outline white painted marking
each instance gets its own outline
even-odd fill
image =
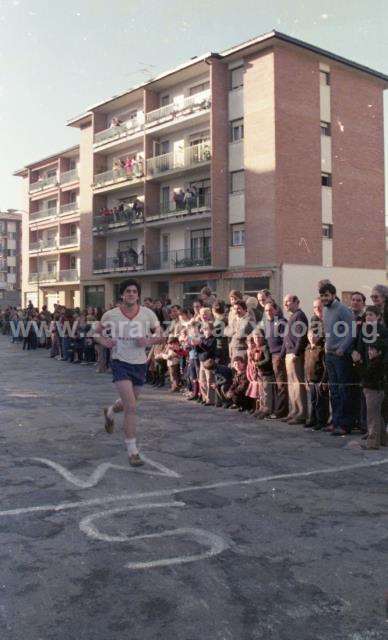
[[[62,503],[12,509],[0,511],[0,517],[21,515],[29,513],[40,512],[58,512],[98,505],[103,505],[116,502],[125,501],[129,501],[146,498],[177,495],[185,493],[210,490],[234,486],[244,486],[257,484],[272,481],[299,478],[305,478],[328,474],[344,473],[358,469],[378,467],[383,465],[388,464],[388,459],[384,459],[370,462],[363,462],[350,465],[314,470],[303,472],[297,472],[257,478],[252,478],[244,480],[234,480],[215,483],[154,491],[103,497],[83,501]]]
[[[96,519],[105,518],[116,514],[134,510],[139,510],[155,508],[170,507],[183,507],[187,505],[183,502],[165,502],[163,503],[145,503],[118,508],[101,512],[95,513],[82,519],[79,526],[81,531],[91,538],[108,542],[126,542],[130,539],[125,535],[115,536],[111,536],[107,534],[101,533],[93,523]]]
[[[159,476],[179,478],[179,474],[169,469],[163,465],[153,461],[147,457],[143,456],[144,461],[151,467],[159,470],[157,471],[151,471],[147,469],[136,469],[129,466],[123,466],[110,463],[103,463],[97,466],[95,470],[91,474],[87,480],[83,480],[62,465],[49,459],[43,458],[30,458],[29,460],[43,464],[51,468],[61,475],[65,480],[79,488],[84,489],[90,488],[96,486],[105,475],[109,469],[115,469],[128,472],[134,472],[137,474],[142,474],[154,476]]]
[[[143,540],[156,540],[161,538],[183,536],[188,537],[202,546],[208,547],[207,550],[201,553],[183,556],[178,556],[150,561],[140,562],[131,562],[125,565],[126,569],[137,570],[169,566],[194,562],[216,556],[229,547],[229,544],[219,536],[215,534],[199,528],[180,528],[172,530],[167,530],[159,533],[130,536],[124,534],[113,536],[100,532],[94,524],[96,520],[132,510],[137,509],[145,509],[165,507],[177,507],[185,506],[185,503],[177,502],[172,502],[168,503],[149,503],[114,509],[93,514],[83,519],[80,523],[80,530],[93,539],[108,542],[130,543]]]

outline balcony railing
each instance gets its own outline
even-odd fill
[[[161,203],[159,213],[147,216],[147,222],[169,217],[186,216],[198,212],[201,210],[211,210],[211,195],[210,190],[204,193],[190,199],[182,199],[182,201],[178,201],[173,204],[165,206]]]
[[[30,273],[29,276],[29,282],[57,282],[57,273],[56,271],[50,272],[46,271],[42,271],[38,273]]]
[[[73,212],[77,212],[79,208],[78,203],[76,202],[72,202],[64,205],[61,205],[60,209],[60,213],[63,214]]]
[[[59,275],[59,281],[62,282],[67,282],[78,281],[79,279],[79,274],[77,269],[69,269],[65,270],[60,270]]]
[[[122,272],[134,270],[142,270],[144,267],[144,260],[142,252],[138,253],[134,250],[132,251],[127,251],[118,253],[117,256],[113,256],[101,258],[96,258],[94,261],[94,271],[109,272]]]
[[[119,125],[113,126],[109,128],[99,132],[94,135],[94,145],[100,145],[105,143],[116,139],[125,138],[133,134],[133,133],[142,131],[144,128],[144,124],[140,122],[136,119],[133,119]]]
[[[52,176],[47,178],[30,183],[29,187],[29,191],[32,192],[39,191],[58,184],[58,181],[57,176]]]
[[[185,249],[165,252],[161,252],[148,254],[146,266],[147,270],[167,270],[184,269],[200,267],[205,267],[211,265],[211,255],[210,250],[202,248],[196,249]]]
[[[94,175],[94,180],[93,187],[97,188],[100,187],[119,182],[128,181],[134,181],[138,180],[142,178],[144,174],[143,163],[141,162],[137,162],[136,167],[133,171],[129,172],[124,169],[115,169]]]
[[[57,242],[56,238],[52,238],[48,239],[43,239],[37,242],[30,242],[29,246],[29,250],[32,251],[38,251],[48,249],[57,248]]]
[[[211,161],[211,148],[210,141],[205,141],[199,144],[182,148],[169,153],[154,157],[147,160],[147,175],[152,176],[157,176],[167,172],[175,171],[194,167]]]
[[[134,224],[140,224],[144,222],[144,214],[143,210],[135,210],[131,207],[122,211],[105,210],[107,212],[95,214],[93,218],[93,225],[96,230],[103,231],[109,228],[112,228],[124,226],[131,226]]]
[[[76,181],[80,180],[79,179],[78,171],[77,169],[73,169],[73,170],[68,171],[61,174],[60,178],[61,184],[64,184]]]
[[[195,111],[202,111],[210,108],[211,100],[211,93],[209,89],[183,99],[181,101],[168,104],[155,110],[151,111],[146,114],[146,125],[154,125],[157,123],[166,119],[169,119],[186,116]]]
[[[60,237],[59,239],[59,243],[60,247],[64,247],[78,244],[78,238],[77,234],[72,234],[74,235]]]
[[[49,217],[56,217],[57,215],[57,207],[53,207],[51,208],[44,208],[38,211],[32,212],[30,213],[29,217],[30,221],[35,220],[41,219]]]

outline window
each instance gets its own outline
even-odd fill
[[[165,94],[160,97],[160,105],[161,107],[166,106],[170,104],[170,98],[169,94]]]
[[[235,142],[243,139],[244,137],[244,122],[243,118],[239,119],[238,119],[230,121],[230,142]]]
[[[190,304],[200,296],[200,292],[203,287],[209,287],[214,293],[215,291],[216,281],[207,281],[200,280],[194,281],[183,282],[183,296],[184,304]]]
[[[331,224],[323,224],[322,227],[322,237],[328,239],[332,239],[333,237],[333,225]]]
[[[161,190],[161,207],[162,211],[169,211],[170,209],[170,187],[168,186],[163,186]]]
[[[243,87],[244,66],[241,66],[234,69],[230,70],[229,74],[230,82],[230,90],[234,90]]]
[[[326,136],[331,136],[331,124],[327,122],[321,121],[320,125],[321,131],[321,135]]]
[[[15,274],[16,272],[16,267],[12,266],[8,266],[7,269],[8,274]]]
[[[57,200],[55,199],[53,200],[48,200],[47,203],[47,209],[52,209],[56,208],[57,204]]]
[[[191,255],[191,260],[197,260],[206,259],[210,258],[211,252],[211,229],[198,229],[200,230],[191,231],[190,243]]]
[[[104,308],[105,304],[105,288],[103,284],[98,286],[85,286],[84,293],[85,307],[91,306],[92,307],[97,307]]]
[[[202,83],[189,88],[189,95],[191,96],[200,93],[209,89],[209,82],[204,82]]]
[[[169,153],[170,149],[170,144],[168,140],[164,140],[164,141],[155,143],[155,151],[154,155],[156,156],[163,155]]]
[[[330,73],[326,71],[321,70],[320,73],[320,84],[325,86],[329,86],[330,84]]]
[[[16,250],[14,249],[8,249],[7,251],[7,255],[10,256],[11,256],[15,257],[16,255]]]
[[[73,255],[70,255],[69,261],[70,269],[75,270],[77,266],[77,257]]]
[[[244,170],[240,170],[240,171],[231,172],[230,175],[230,193],[239,193],[244,191],[245,187],[245,179]]]
[[[211,188],[209,179],[202,180],[190,182],[190,187],[195,187],[197,191],[198,197],[198,207],[211,207]]]
[[[137,251],[137,239],[128,239],[130,240],[120,241],[118,243],[118,253],[126,252],[132,250]]]
[[[47,177],[49,178],[54,177],[58,174],[57,173],[56,169],[51,169],[47,171]]]
[[[322,186],[329,187],[333,186],[332,185],[332,178],[331,174],[327,173],[322,173],[321,176],[321,182]]]
[[[75,170],[76,168],[76,160],[74,159],[70,159],[69,161],[68,168],[69,172],[71,170]]]
[[[234,224],[232,225],[231,226],[231,246],[244,246],[245,244],[245,225],[243,224]]]
[[[47,272],[51,274],[55,274],[57,270],[57,262],[47,262]]]
[[[263,289],[270,289],[270,277],[258,277],[256,278],[244,278],[244,286],[243,290],[245,295],[256,296],[259,291]]]
[[[70,191],[69,194],[68,199],[68,203],[75,203],[77,198],[77,191]]]

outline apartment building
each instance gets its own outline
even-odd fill
[[[75,146],[26,166],[13,174],[23,178],[25,206],[27,215],[23,217],[23,240],[22,251],[23,255],[22,304],[26,306],[30,300],[37,306],[47,305],[51,310],[56,302],[71,307],[80,306],[80,257],[79,190],[79,147]]]
[[[3,212],[0,211],[0,308],[4,308],[8,306],[19,306],[21,301],[21,259],[22,215],[15,210],[10,210]]]
[[[280,298],[287,290],[297,293],[306,305],[316,293],[316,282],[322,278],[331,278],[343,296],[356,287],[367,293],[376,282],[385,282],[384,154],[383,149],[383,91],[387,86],[388,76],[277,32],[270,33],[224,51],[202,55],[137,87],[98,104],[67,123],[80,129],[79,176],[80,280],[80,303],[104,306],[117,300],[119,282],[130,274],[141,280],[144,295],[155,297],[166,294],[181,304],[196,295],[205,284],[224,298],[232,287],[251,294],[267,286]],[[31,273],[35,275],[36,256],[31,256]],[[25,168],[33,175],[43,165]],[[36,195],[29,193],[30,207]]]

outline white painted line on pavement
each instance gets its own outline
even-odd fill
[[[123,466],[110,463],[103,463],[97,466],[95,470],[91,474],[87,480],[83,480],[77,476],[68,469],[62,465],[49,459],[43,458],[29,458],[28,460],[42,464],[51,468],[61,475],[65,480],[79,488],[86,489],[96,486],[105,475],[109,469],[117,469],[123,471],[154,476],[159,476],[179,478],[180,475],[161,464],[143,456],[144,461],[151,467],[159,471],[155,471],[131,468],[129,465]]]
[[[82,519],[79,525],[81,531],[91,538],[107,542],[127,542],[131,539],[126,535],[112,536],[100,532],[94,524],[95,520],[109,517],[116,514],[136,510],[141,510],[154,508],[173,507],[183,507],[187,505],[183,502],[165,502],[163,503],[145,503],[113,509],[92,514]],[[137,539],[137,537],[134,537],[130,540]]]
[[[169,496],[185,493],[210,490],[235,486],[244,486],[257,484],[272,481],[299,478],[305,478],[328,474],[344,473],[358,469],[378,467],[383,465],[388,464],[388,458],[370,462],[362,462],[354,464],[308,471],[274,475],[258,478],[252,478],[244,480],[233,480],[201,485],[188,486],[174,489],[165,489],[156,491],[117,495],[98,498],[75,502],[61,503],[54,505],[45,505],[19,508],[0,511],[0,517],[12,516],[16,516],[29,513],[48,512],[58,512],[98,505],[103,505],[116,502],[135,500],[145,498]]]
[[[188,527],[165,531],[157,533],[132,536],[122,535],[113,536],[100,532],[95,525],[95,521],[103,518],[107,518],[119,513],[125,513],[132,510],[141,509],[148,509],[166,507],[184,507],[186,503],[178,502],[169,502],[167,503],[148,503],[118,508],[110,510],[99,512],[86,517],[80,522],[80,530],[92,539],[105,542],[122,543],[133,543],[137,541],[152,540],[152,541],[167,537],[187,537],[202,546],[208,547],[207,551],[196,554],[159,559],[151,561],[139,562],[131,562],[125,565],[126,568],[133,570],[148,569],[190,563],[216,556],[229,547],[228,543],[218,535],[199,528]]]

